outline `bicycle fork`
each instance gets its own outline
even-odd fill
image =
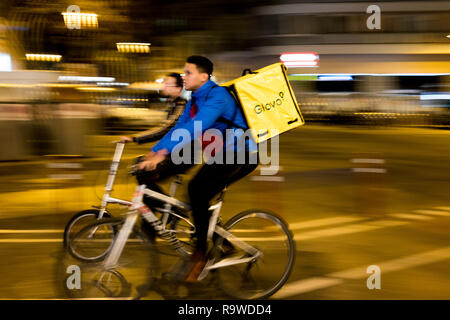
[[[143,190],[145,189],[145,185],[141,185],[136,188],[136,191],[132,201],[131,210],[127,215],[124,223],[117,236],[114,240],[113,246],[104,264],[104,270],[110,270],[116,268],[118,264],[119,259],[125,246],[127,240],[136,222],[138,215],[138,211],[143,205],[142,201],[143,195]]]
[[[138,215],[141,214],[146,221],[152,226],[160,237],[170,243],[177,252],[184,254],[183,250],[180,250],[182,246],[174,233],[164,229],[161,222],[146,205],[142,202],[145,185],[141,185],[137,187],[135,195],[132,201],[131,210],[128,214],[123,225],[114,241],[113,246],[104,264],[104,270],[110,270],[116,268],[120,257],[131,232],[136,222]]]
[[[114,241],[113,247],[110,253],[105,261],[104,269],[109,270],[114,269],[117,265],[127,240],[130,234],[137,219],[138,215],[138,211],[134,211],[128,215],[124,224],[118,233],[117,237]]]
[[[211,241],[214,233],[229,241],[234,245],[242,249],[245,253],[239,257],[235,257],[223,259],[215,263],[215,258],[210,259],[203,270],[200,274],[198,278],[200,280],[205,278],[210,271],[216,269],[233,265],[245,263],[254,263],[262,256],[262,252],[254,247],[241,240],[217,224],[219,219],[219,214],[221,209],[222,203],[222,197],[219,202],[209,209],[214,211],[211,216],[207,235],[208,241]]]

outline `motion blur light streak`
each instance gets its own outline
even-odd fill
[[[450,93],[444,94],[446,93],[422,93],[420,96],[420,100],[450,100]]]
[[[319,57],[317,53],[311,52],[306,52],[302,53],[301,52],[297,53],[282,53],[280,57],[281,62],[287,67],[314,67],[318,66]]]
[[[47,54],[26,54],[26,56],[27,60],[32,61],[43,61],[60,62],[62,57],[61,55]]]
[[[30,88],[34,86],[35,85],[29,84],[23,84],[7,83],[0,83],[0,87],[9,88]]]
[[[79,76],[59,76],[57,81],[77,82],[114,82],[116,79],[113,77],[97,77]]]
[[[129,83],[115,82],[98,82],[97,85],[100,86],[116,86],[120,87],[121,86],[125,87],[129,85]]]
[[[353,77],[349,75],[350,76],[340,75],[319,75],[318,78],[319,81],[348,81],[353,80]]]
[[[63,15],[64,21],[68,29],[80,29],[81,27],[88,28],[98,28],[98,15],[93,13],[68,12],[63,12],[62,15]]]
[[[150,43],[128,43],[122,42],[124,43],[117,43],[116,45],[119,52],[123,52],[127,53],[131,52],[132,53],[150,53]]]
[[[115,88],[97,87],[78,87],[77,90],[91,92],[110,92],[118,90]]]

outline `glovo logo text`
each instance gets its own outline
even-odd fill
[[[269,111],[272,110],[276,110],[276,107],[282,105],[282,104],[284,100],[284,92],[282,91],[280,91],[278,95],[275,99],[269,102],[265,103],[258,104],[254,107],[254,111],[256,114],[260,114],[263,112]]]

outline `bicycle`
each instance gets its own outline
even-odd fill
[[[198,279],[206,279],[210,273],[226,294],[234,298],[243,299],[261,299],[269,297],[281,288],[287,280],[295,263],[295,244],[292,234],[287,225],[282,219],[269,211],[254,209],[241,212],[222,225],[220,214],[226,188],[220,194],[217,202],[210,207],[211,214],[207,236],[210,246],[207,257],[208,261]],[[86,292],[107,296],[125,296],[130,293],[131,284],[120,270],[124,269],[129,277],[136,279],[141,275],[147,275],[135,281],[134,286],[142,285],[150,287],[159,270],[158,260],[154,254],[155,241],[149,240],[148,235],[135,228],[139,215],[154,228],[156,235],[166,241],[177,251],[180,244],[175,232],[165,229],[167,214],[160,219],[142,201],[144,195],[163,201],[168,209],[166,213],[180,219],[186,220],[193,225],[188,219],[175,212],[174,208],[188,216],[190,209],[189,205],[174,198],[145,188],[145,185],[140,185],[136,189],[133,199],[129,204],[129,211],[121,218],[103,218],[83,228],[70,238],[68,245],[69,251],[78,246],[97,253],[105,259],[96,259],[97,263],[90,263],[88,275],[83,271],[85,281],[83,287],[89,286]],[[135,249],[134,243],[145,244],[150,255],[144,262],[155,262],[144,271],[131,271],[126,266],[136,267],[136,263],[122,260],[123,255],[127,253],[124,246],[128,244],[128,250]],[[118,290],[119,286],[128,290]],[[192,236],[187,242],[193,242]],[[135,254],[128,255],[136,258]],[[147,283],[136,283],[138,281]]]
[[[63,246],[68,249],[68,244],[73,235],[75,234],[85,226],[93,222],[103,218],[112,218],[111,214],[107,210],[108,204],[118,204],[125,207],[128,207],[133,204],[129,201],[115,198],[111,196],[116,175],[122,156],[125,144],[119,141],[114,141],[116,146],[111,164],[105,189],[100,206],[93,206],[94,209],[89,209],[81,211],[72,216],[65,226],[63,238]],[[182,228],[181,224],[184,220],[184,233],[193,234],[193,230],[187,230],[194,227],[190,221],[184,217],[180,216],[169,220],[169,211],[167,206],[164,208],[157,208],[163,215],[164,229],[173,233],[178,229]],[[104,252],[93,255],[88,254],[88,252],[72,248],[69,252],[73,256],[79,260],[96,262],[102,260],[108,252],[108,249]],[[183,255],[187,255],[190,250],[186,242],[182,242],[178,250]],[[179,180],[174,180],[170,187],[170,196],[175,196],[176,186],[182,182]],[[117,231],[117,227],[112,230],[115,234]],[[178,231],[183,231],[183,229]]]

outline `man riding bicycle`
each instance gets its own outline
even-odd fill
[[[151,150],[137,166],[141,170],[137,175],[138,182],[157,192],[162,192],[161,188],[155,183],[168,177],[185,172],[194,165],[194,152],[190,154],[191,161],[179,163],[174,163],[173,159],[179,154],[179,147],[183,147],[182,153],[186,151],[186,146],[191,149],[195,149],[197,139],[201,139],[203,134],[210,129],[218,130],[222,134],[214,136],[208,141],[202,140],[201,146],[203,150],[212,142],[216,146],[209,156],[224,160],[204,164],[189,183],[188,190],[196,232],[197,243],[194,251],[185,267],[185,271],[180,280],[196,281],[206,264],[207,244],[207,236],[210,214],[208,210],[211,200],[228,185],[242,178],[252,172],[257,166],[257,161],[249,161],[257,158],[257,151],[255,143],[247,140],[239,146],[235,142],[236,134],[232,139],[228,139],[227,129],[248,129],[245,119],[239,107],[226,88],[219,86],[210,79],[213,69],[213,64],[208,58],[200,56],[191,56],[186,60],[183,78],[185,89],[192,92],[192,97],[176,124]],[[182,145],[174,134],[178,130],[189,133],[190,140]],[[245,161],[237,161],[239,151],[245,157]],[[148,199],[143,200],[150,207],[154,207],[154,203]],[[196,132],[196,124],[197,120],[201,125],[201,132]],[[243,130],[240,135],[245,138]]]

